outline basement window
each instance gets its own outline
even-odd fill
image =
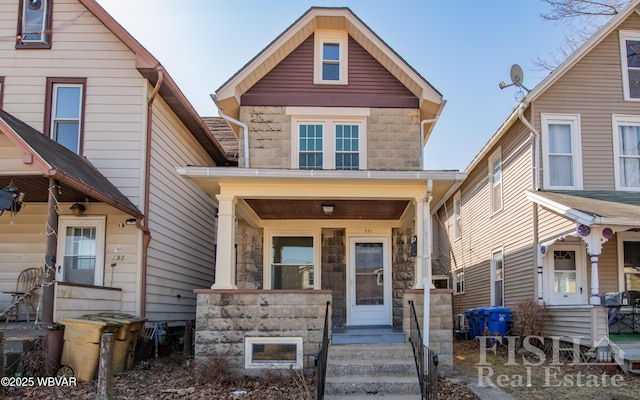
[[[303,368],[302,358],[303,344],[302,337],[245,337],[245,368],[249,369],[264,368]]]

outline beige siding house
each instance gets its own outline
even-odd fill
[[[176,165],[236,165],[234,157],[228,157],[160,63],[103,10],[94,0],[22,1],[0,1],[0,30],[4,37],[16,37],[16,41],[4,40],[0,46],[0,187],[25,195],[19,212],[5,211],[0,218],[0,292],[14,292],[19,272],[32,266],[47,270],[40,317],[47,322],[98,311],[116,311],[142,316],[151,321],[178,323],[195,319],[195,288],[208,287],[213,278],[216,211],[214,202],[192,183],[176,174]],[[10,307],[12,296],[5,294],[0,297],[0,309]]]
[[[618,329],[616,314],[632,312],[632,308],[616,307],[605,300],[605,293],[626,292],[630,295],[629,306],[640,297],[640,90],[638,84],[640,29],[640,4],[634,1],[614,18],[534,89],[523,94],[524,98],[467,168],[468,179],[436,212],[438,245],[437,258],[451,269],[454,291],[453,309],[456,315],[477,306],[499,306],[514,307],[519,299],[536,299],[549,305],[553,316],[547,334],[560,336],[582,336],[581,343],[591,347],[609,333],[609,325]]]
[[[287,343],[300,336],[303,348],[301,365],[313,366],[313,355],[318,351],[325,316],[336,332],[355,327],[381,326],[408,330],[407,295],[416,296],[422,304],[425,280],[430,288],[432,238],[430,216],[434,206],[458,185],[465,176],[457,171],[423,171],[422,150],[445,103],[442,95],[370,30],[351,10],[344,8],[312,8],[217,90],[213,99],[239,142],[239,168],[184,167],[177,170],[207,192],[218,208],[216,275],[210,290],[198,290],[196,353],[201,360],[228,349],[236,369],[251,370],[251,349],[275,342]],[[437,319],[439,340],[435,341],[444,370],[452,366],[450,318]],[[444,297],[442,309],[449,307],[450,293],[432,293]],[[330,304],[328,316],[324,308],[327,300]],[[425,310],[430,311],[428,294]]]

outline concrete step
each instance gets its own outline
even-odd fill
[[[324,398],[326,400],[373,400],[377,399],[392,400],[421,400],[422,396],[418,394],[418,395],[403,394],[399,395],[384,395],[372,394],[370,395],[367,394],[363,395],[325,395]]]
[[[369,361],[374,360],[413,360],[413,351],[410,343],[398,343],[396,344],[376,344],[378,345],[366,344],[333,345],[329,347],[329,360],[365,360]]]
[[[333,360],[327,367],[327,374],[331,376],[380,376],[384,375],[393,376],[410,376],[417,373],[415,363],[412,358],[405,361],[395,360],[370,360],[364,364],[358,360]]]
[[[325,382],[325,393],[333,395],[361,395],[370,394],[387,395],[391,394],[395,395],[416,394],[420,393],[419,383],[416,375],[415,377],[399,376],[344,376],[342,377],[328,376]]]
[[[384,326],[365,326],[361,327],[350,327],[333,329],[332,334],[332,344],[355,344],[362,343],[366,344],[373,343],[403,343],[406,341],[404,333],[400,327]]]

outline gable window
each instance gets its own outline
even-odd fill
[[[312,234],[306,235],[295,235],[277,234],[270,236],[269,263],[268,275],[265,276],[266,286],[271,289],[284,289],[288,290],[305,289],[313,289],[316,285],[316,268],[317,264],[316,246],[317,240],[316,236]]]
[[[636,116],[630,116],[614,115],[612,120],[614,153],[614,164],[615,184],[616,190],[627,190],[640,191],[640,117]]]
[[[461,195],[459,191],[453,197],[454,230],[454,239],[459,239],[461,236]]]
[[[57,272],[56,279],[63,282],[91,285],[103,285],[105,234],[105,218],[85,217],[81,218],[73,217],[60,217],[59,228],[58,258],[61,265]]]
[[[580,122],[579,115],[562,115],[542,114],[542,141],[544,166],[543,171],[545,188],[566,189],[582,189]]]
[[[16,48],[50,48],[51,30],[51,0],[20,0],[19,17]]]
[[[366,118],[369,114],[369,109],[287,107],[286,113],[292,116],[292,168],[303,169],[324,169],[353,170],[366,169]],[[309,115],[308,117],[297,115]]]
[[[640,100],[640,32],[620,31],[620,45],[622,72],[624,96],[624,100]]]
[[[59,81],[49,78],[48,82],[46,119],[49,121],[46,125],[47,134],[55,141],[66,147],[77,154],[81,154],[82,150],[83,123],[84,103],[84,95],[85,79],[62,79]]]
[[[491,293],[491,306],[504,306],[504,260],[503,249],[498,250],[494,250],[491,254],[491,276],[492,280]]]
[[[347,56],[348,35],[346,31],[323,30],[321,29],[314,32],[314,84],[337,84],[342,85],[347,84],[348,73],[347,68],[348,63]]]
[[[490,199],[490,211],[492,215],[502,209],[502,171],[501,150],[499,147],[489,158],[488,165],[489,171]]]

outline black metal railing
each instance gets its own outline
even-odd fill
[[[316,400],[323,400],[324,398],[325,385],[328,349],[329,345],[329,312],[330,302],[327,302],[326,306],[323,332],[323,336],[320,349],[316,357]]]
[[[438,398],[437,375],[438,355],[426,346],[425,347],[419,323],[416,313],[414,302],[409,299],[410,311],[410,331],[409,340],[412,345],[415,363],[421,391],[422,399],[435,400]]]

